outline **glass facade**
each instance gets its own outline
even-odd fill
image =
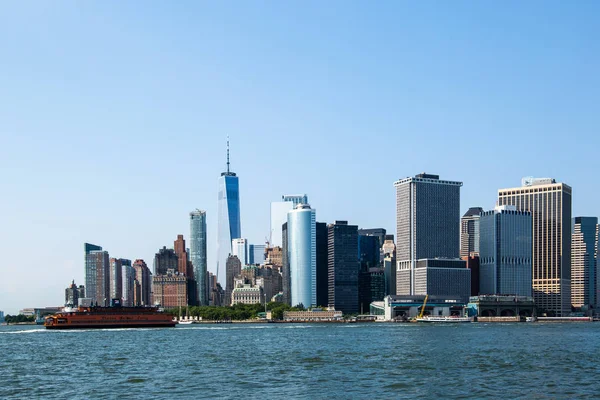
[[[86,255],[85,277],[86,285],[86,297],[91,299],[91,300],[95,305],[104,306],[108,306],[110,299],[110,268],[109,255],[107,251],[97,250],[91,250]]]
[[[571,297],[572,305],[577,308],[585,306],[593,306],[597,304],[598,300],[596,295],[597,291],[596,285],[597,263],[595,252],[597,247],[597,235],[598,218],[594,217],[575,217],[572,221],[572,243],[571,282]]]
[[[207,235],[206,212],[198,209],[194,211],[190,212],[190,260],[192,264],[197,285],[198,305],[208,305],[207,261]]]
[[[305,307],[316,306],[316,216],[316,212],[307,205],[300,205],[296,208],[288,213],[287,229],[288,245],[287,249],[289,258],[289,263],[291,291],[291,305],[303,304]]]
[[[329,306],[334,306],[336,310],[341,311],[345,314],[354,314],[359,313],[359,279],[360,267],[358,247],[358,230],[356,225],[348,225],[347,221],[337,221],[333,224],[328,225],[328,282],[329,296],[328,300]]]
[[[263,264],[265,261],[265,250],[266,246],[264,245],[260,245],[250,244],[248,250],[249,264]]]
[[[249,263],[248,250],[248,243],[247,239],[239,238],[232,240],[232,250],[231,254],[237,256],[241,263],[242,267],[243,267]]]
[[[481,213],[479,224],[480,228],[480,240],[479,247],[480,253],[479,266],[480,294],[532,296],[532,220],[531,213],[524,211],[518,211],[514,208],[499,207],[495,210]]]
[[[218,220],[217,249],[217,276],[222,280],[225,275],[225,270],[227,258],[232,252],[232,240],[241,237],[240,209],[239,194],[239,185],[238,178],[233,172],[226,172],[221,175],[218,182]]]

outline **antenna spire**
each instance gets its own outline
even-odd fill
[[[230,171],[230,158],[229,141],[229,134],[227,137],[227,172],[229,175]]]

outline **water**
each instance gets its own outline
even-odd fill
[[[124,396],[129,399],[166,398],[345,398],[457,398],[466,399],[499,398],[505,399],[520,398],[550,399],[563,398],[598,398],[600,394],[600,323],[528,324],[470,324],[452,325],[378,324],[331,324],[197,325],[165,329],[142,329],[67,331],[46,331],[36,326],[0,326],[0,398],[113,398]]]

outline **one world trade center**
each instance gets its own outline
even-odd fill
[[[241,238],[241,232],[239,193],[239,185],[238,178],[235,173],[230,171],[229,150],[229,139],[227,142],[227,171],[222,173],[218,181],[218,225],[217,248],[217,277],[220,282],[224,282],[226,274],[226,261],[228,257],[232,252],[232,239]]]

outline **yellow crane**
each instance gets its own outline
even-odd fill
[[[427,294],[424,301],[421,311],[418,317],[419,319],[423,317],[425,309],[428,299],[428,294]]]

